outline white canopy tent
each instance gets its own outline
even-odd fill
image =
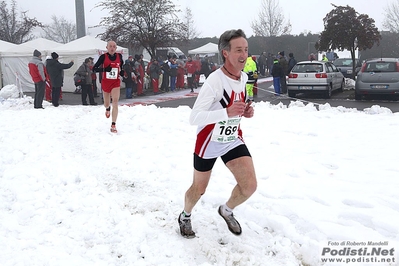
[[[221,59],[219,53],[218,45],[211,42],[208,43],[202,46],[188,51],[188,52],[190,55],[194,55],[198,54],[203,56],[207,55],[208,56],[214,56],[216,55],[218,59],[218,64],[221,64]]]
[[[21,44],[18,46],[22,46],[30,48],[34,50],[35,49],[36,49],[42,52],[43,57],[48,56],[47,51],[52,48],[62,45],[63,44],[54,41],[43,38],[38,38]]]
[[[198,54],[203,55],[214,55],[218,53],[218,45],[210,42],[202,46],[188,51],[189,54],[192,55]]]
[[[107,42],[101,40],[97,38],[90,36],[85,36],[75,40],[63,45],[53,48],[52,51],[56,52],[59,56],[59,61],[63,63],[68,63],[72,60],[74,60],[74,64],[71,68],[64,71],[64,84],[63,91],[72,92],[76,89],[73,80],[74,74],[81,64],[83,64],[84,60],[89,57],[93,57],[95,63],[100,55],[107,52],[106,48]],[[124,60],[128,59],[128,49],[123,47],[117,47],[117,52],[122,54]]]
[[[73,76],[78,67],[83,63],[85,58],[92,57],[96,61],[100,55],[106,52],[106,42],[91,36],[86,36],[64,44],[60,44],[44,39],[36,39],[26,43],[18,45],[1,53],[0,56],[0,61],[1,69],[3,69],[3,77],[4,85],[15,84],[17,74],[20,79],[23,91],[34,91],[34,86],[28,68],[28,64],[33,55],[33,51],[36,49],[42,53],[42,60],[45,62],[46,55],[50,55],[52,52],[56,52],[59,56],[59,61],[63,63],[67,63],[74,59],[74,64],[70,69],[64,70],[64,84],[63,91],[72,92],[76,89],[73,80]],[[121,53],[126,60],[128,56],[128,48],[118,47],[117,52]]]
[[[17,46],[17,45],[12,43],[1,40],[0,41],[0,53],[9,49]]]
[[[21,83],[22,89],[24,91],[34,91],[34,86],[33,82],[29,73],[28,64],[33,56],[33,52],[35,49],[39,50],[42,54],[42,59],[44,62],[46,56],[52,48],[62,44],[42,38],[38,38],[27,42],[22,44],[13,46],[0,54],[0,65],[2,70],[3,84],[4,85],[16,84],[16,78],[18,77]]]
[[[1,54],[6,51],[13,48],[17,47],[19,47],[15,44],[0,40],[0,61],[1,59]],[[1,63],[0,65],[0,90],[3,86],[3,76],[2,72]]]

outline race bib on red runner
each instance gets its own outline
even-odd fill
[[[109,79],[117,79],[118,77],[118,68],[112,68],[110,72],[106,72],[106,78]]]

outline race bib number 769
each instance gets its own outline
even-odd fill
[[[233,118],[226,120],[216,123],[214,128],[211,140],[216,142],[225,143],[234,141],[238,136],[238,129],[240,122],[241,118]]]

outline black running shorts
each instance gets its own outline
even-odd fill
[[[251,157],[251,155],[246,145],[242,144],[233,149],[229,151],[225,154],[221,156],[221,158],[225,164],[230,161],[237,158],[245,156],[247,156]],[[201,172],[206,172],[212,170],[213,167],[217,159],[218,158],[204,159],[200,157],[196,154],[194,152],[194,169]]]

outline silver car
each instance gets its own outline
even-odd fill
[[[340,90],[342,91],[345,85],[345,79],[343,75],[336,66],[334,66],[331,62],[317,61],[303,61],[296,64],[289,74],[287,82],[287,88],[289,97],[295,97],[297,93],[304,93],[308,94],[313,93],[323,93],[326,98],[330,98],[333,91],[336,90]]]
[[[361,69],[358,74],[355,85],[355,99],[360,101],[363,95],[386,95],[399,96],[399,58],[381,58],[379,59],[374,59],[366,60],[363,64]]]

